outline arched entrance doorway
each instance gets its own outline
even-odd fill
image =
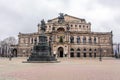
[[[94,57],[96,57],[96,53],[94,53]]]
[[[85,52],[84,54],[83,52],[84,57],[87,57]]]
[[[92,57],[92,53],[89,53],[89,57]]]
[[[60,47],[58,49],[58,57],[63,57],[64,54],[63,49],[64,48]]]
[[[80,57],[80,53],[78,51],[77,56],[78,57]]]
[[[74,53],[72,51],[70,54],[70,57],[74,57]]]
[[[13,49],[12,55],[13,57],[17,57],[17,49]]]
[[[74,49],[72,48],[70,49],[71,53],[70,51],[70,57],[74,57]]]

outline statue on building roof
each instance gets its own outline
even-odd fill
[[[58,19],[58,23],[63,23],[64,21],[64,14],[63,13],[59,13]]]

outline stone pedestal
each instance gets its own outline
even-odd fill
[[[50,54],[51,50],[50,51],[50,46],[47,42],[47,37],[44,32],[45,31],[41,31],[39,38],[39,43],[36,42],[36,40],[33,48],[33,50],[30,56],[27,60],[28,63],[34,62],[32,63],[41,62],[41,63],[48,62],[58,62],[56,58]]]

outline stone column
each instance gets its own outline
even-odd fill
[[[39,41],[39,37],[37,37],[37,44]]]
[[[33,36],[33,43],[34,45],[34,40],[35,38]]]
[[[77,36],[74,36],[74,42],[76,45],[77,41]]]

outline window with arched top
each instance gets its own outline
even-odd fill
[[[72,49],[71,47],[70,51],[74,51],[73,47]]]
[[[83,28],[85,28],[85,25],[83,25]]]
[[[85,47],[83,51],[86,51],[86,49]]]
[[[77,25],[74,26],[77,27]]]
[[[91,47],[89,50],[90,51],[92,51]]]
[[[79,25],[79,28],[81,28],[81,25]]]
[[[88,29],[88,26],[87,27]]]
[[[78,51],[80,51],[79,47],[77,50]]]
[[[94,49],[94,51],[97,51],[97,49]]]

